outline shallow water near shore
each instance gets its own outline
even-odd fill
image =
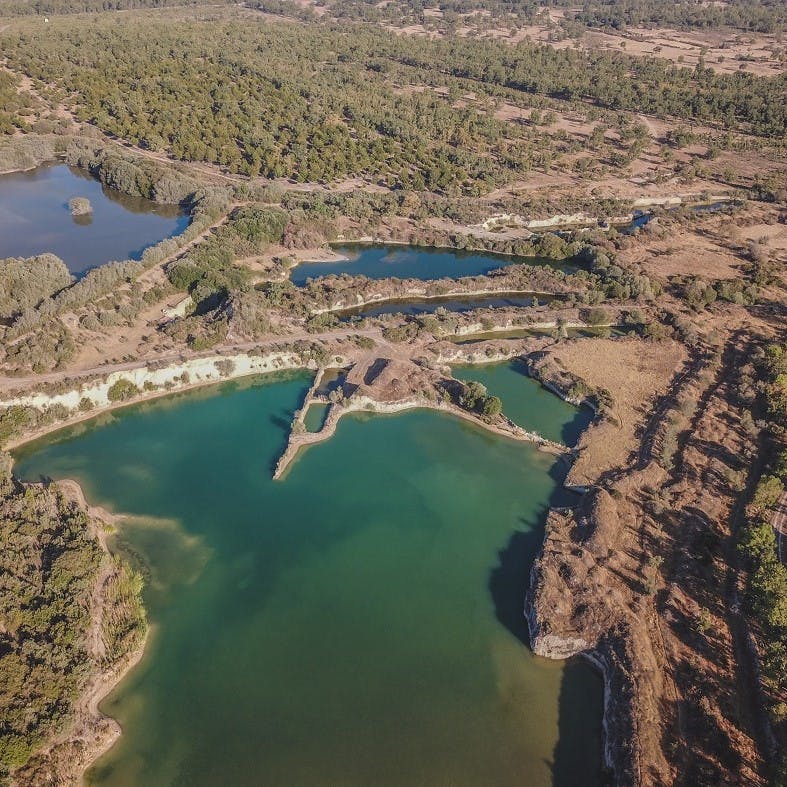
[[[573,447],[581,434],[593,419],[593,411],[586,407],[574,408],[546,389],[537,381],[529,377],[525,363],[520,358],[501,363],[469,365],[458,365],[452,368],[453,377],[467,382],[474,381],[482,383],[487,389],[489,394],[497,396],[502,400],[504,414],[515,423],[525,429],[538,432],[542,437]]]
[[[492,271],[515,264],[543,265],[567,271],[576,270],[576,266],[567,261],[558,261],[536,257],[525,257],[408,245],[355,244],[333,247],[334,251],[348,259],[324,262],[305,262],[291,269],[290,278],[295,285],[303,286],[309,278],[317,279],[323,276],[347,274],[354,276],[365,276],[371,279],[383,279],[391,277],[402,279],[412,278],[427,281],[450,278],[484,275]]]
[[[110,787],[177,785],[592,785],[600,782],[601,680],[583,663],[565,665],[536,658],[527,650],[522,600],[532,560],[542,540],[545,508],[568,495],[558,488],[561,470],[554,457],[531,446],[494,436],[444,414],[419,410],[392,416],[346,416],[332,440],[303,452],[282,482],[271,481],[271,471],[286,438],[289,417],[302,403],[310,378],[297,374],[226,384],[114,412],[102,425],[57,433],[17,451],[17,475],[78,478],[91,502],[134,515],[121,523],[115,544],[146,571],[145,598],[153,628],[144,659],[101,707],[123,726],[122,740],[89,773],[89,784]],[[563,402],[543,417],[554,430],[572,419],[575,410]]]
[[[189,218],[175,206],[158,204],[140,197],[133,197],[106,187],[85,171],[62,164],[47,164],[30,171],[0,175],[0,259],[10,257],[27,257],[50,252],[61,258],[73,274],[81,274],[90,268],[112,261],[140,259],[144,250],[164,239],[179,234],[188,226]],[[92,205],[92,213],[84,216],[72,216],[68,204],[72,197],[87,197]]]

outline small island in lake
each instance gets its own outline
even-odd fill
[[[84,216],[92,214],[93,210],[92,204],[91,204],[89,199],[82,197],[74,197],[69,200],[68,205],[72,216]]]

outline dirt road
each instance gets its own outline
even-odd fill
[[[218,345],[209,352],[194,353],[186,351],[164,355],[154,355],[127,362],[106,364],[84,369],[73,369],[25,377],[0,377],[0,391],[18,389],[45,383],[54,383],[68,379],[72,380],[140,368],[152,363],[163,365],[175,364],[183,361],[222,354],[242,353],[257,349],[262,349],[303,340],[311,341],[324,340],[341,340],[353,336],[365,336],[373,339],[380,345],[388,346],[388,342],[383,339],[379,328],[371,329],[344,328],[317,334],[300,331],[259,341]],[[394,355],[398,354],[392,346],[389,351]]]
[[[785,563],[785,558],[783,554],[783,542],[787,525],[787,490],[781,496],[775,507],[771,521],[773,527],[776,534],[778,546],[778,553],[781,562]]]

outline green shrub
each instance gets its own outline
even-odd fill
[[[107,391],[107,396],[110,402],[120,402],[129,400],[140,394],[140,389],[133,383],[125,379],[120,379],[113,384]]]
[[[589,310],[587,316],[587,322],[592,326],[604,325],[612,321],[611,320],[610,316],[605,309],[598,307]]]
[[[500,398],[496,396],[487,396],[484,400],[482,406],[482,414],[490,418],[498,416],[502,411],[502,402]]]

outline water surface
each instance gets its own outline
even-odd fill
[[[375,317],[390,314],[403,314],[412,316],[435,313],[439,310],[461,313],[486,308],[504,308],[508,307],[531,308],[546,304],[553,300],[552,296],[531,294],[525,295],[503,294],[489,296],[451,296],[436,298],[422,298],[398,299],[335,311],[336,316],[344,320],[356,317]]]
[[[332,440],[306,450],[281,482],[271,481],[271,469],[284,444],[289,417],[302,401],[310,379],[299,375],[260,382],[225,385],[122,410],[19,451],[17,470],[23,477],[78,477],[92,502],[133,515],[121,525],[118,545],[146,570],[145,596],[153,628],[144,660],[102,706],[124,727],[121,740],[90,774],[90,783],[101,787],[253,785],[429,785],[591,785],[599,783],[601,681],[582,663],[569,666],[534,658],[526,648],[522,598],[533,557],[542,539],[545,506],[558,498],[555,458],[528,445],[491,436],[457,420],[431,411],[344,419]],[[556,428],[571,416],[558,410],[543,415]]]
[[[505,330],[479,332],[458,336],[448,337],[449,341],[458,344],[470,344],[498,339],[519,339],[537,336],[551,336],[554,332],[555,328],[526,328],[522,327]],[[601,327],[573,328],[566,328],[566,338],[597,338],[616,337],[628,335],[637,331],[637,325],[623,328],[603,326]]]
[[[518,358],[508,362],[476,365],[461,365],[452,367],[452,376],[464,381],[477,381],[485,385],[489,393],[499,397],[503,404],[503,413],[515,423],[525,429],[537,432],[548,439],[570,446],[575,445],[581,433],[591,422],[594,413],[588,408],[575,408],[548,391],[535,380],[528,376],[526,364]]]
[[[314,433],[319,432],[322,428],[325,422],[329,408],[328,404],[318,402],[314,402],[309,405],[304,417],[304,424],[306,431]]]
[[[27,172],[0,175],[0,259],[8,257],[29,257],[49,251],[61,258],[73,274],[81,274],[90,268],[113,260],[140,259],[144,250],[164,239],[179,234],[188,226],[189,218],[175,206],[161,205],[140,197],[132,197],[106,187],[85,171],[62,164],[48,164]],[[67,203],[74,197],[87,197],[94,211],[88,216],[72,216]]]
[[[520,257],[413,246],[372,244],[333,247],[336,252],[345,256],[346,260],[302,263],[291,269],[290,278],[298,286],[305,285],[308,279],[335,274],[363,275],[371,279],[382,279],[392,277],[403,279],[436,280],[444,278],[459,278],[467,276],[485,275],[494,270],[515,264],[546,265],[564,270],[576,270],[575,266],[565,261],[560,262],[536,257]]]

